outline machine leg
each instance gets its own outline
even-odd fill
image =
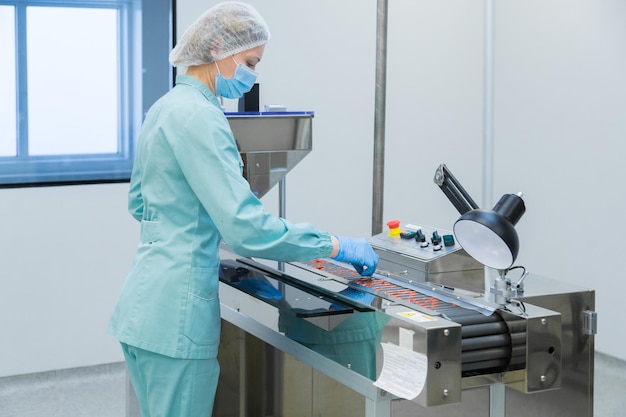
[[[490,384],[490,408],[489,417],[505,417],[505,385],[501,383]]]
[[[386,396],[390,398],[387,400],[381,400],[380,398],[376,401],[369,398],[365,398],[365,417],[391,417],[391,394]]]

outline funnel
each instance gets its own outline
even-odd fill
[[[244,176],[250,184],[251,189],[256,196],[260,198],[264,195],[275,185],[312,150],[312,126],[313,112],[274,112],[270,113],[225,113],[229,122],[244,162]]]

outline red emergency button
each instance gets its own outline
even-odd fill
[[[387,226],[391,229],[399,228],[400,226],[400,220],[391,220],[387,222]]]
[[[390,230],[389,232],[389,236],[399,236],[401,232],[400,227],[400,221],[398,220],[392,220],[387,222],[387,226],[388,226]]]

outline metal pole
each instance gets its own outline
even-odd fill
[[[489,208],[494,204],[493,196],[494,132],[494,59],[495,52],[494,31],[494,0],[485,0],[484,48],[484,71],[483,136],[483,202],[482,207]]]
[[[493,190],[494,140],[494,80],[495,66],[494,62],[495,50],[495,19],[494,14],[495,0],[485,0],[484,5],[484,69],[483,92],[483,191],[482,207],[487,208],[491,208],[494,203],[493,194]],[[484,299],[491,300],[491,295],[490,290],[497,276],[496,270],[486,267],[484,269]]]
[[[374,142],[373,165],[372,220],[372,235],[382,233],[383,219],[384,179],[385,121],[386,97],[386,63],[387,41],[387,28],[388,0],[377,0],[377,24],[376,57],[375,111],[374,120]]]
[[[286,179],[284,175],[279,181],[278,186],[279,184],[279,217],[284,218],[286,218]]]
[[[278,186],[279,184],[279,217],[286,218],[286,176],[283,176],[279,181]],[[277,264],[277,269],[280,271],[284,271],[284,262],[279,261]],[[278,284],[283,286],[279,289],[284,292],[284,283],[280,282],[282,283]]]
[[[501,383],[495,383],[490,385],[490,404],[489,417],[504,417],[506,412],[505,401],[505,385]]]

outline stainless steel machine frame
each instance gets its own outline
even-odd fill
[[[373,380],[352,369],[349,363],[341,363],[290,337],[279,325],[283,311],[260,298],[221,282],[220,289],[224,330],[220,355],[223,379],[218,390],[215,415],[276,416],[288,415],[315,416],[472,416],[499,415],[493,408],[495,402],[505,416],[563,415],[580,417],[593,415],[593,327],[588,326],[594,311],[594,292],[530,274],[527,280],[525,295],[517,300],[525,306],[523,314],[515,311],[515,306],[501,308],[498,312],[510,326],[524,326],[523,368],[472,375],[462,375],[463,326],[453,320],[427,314],[427,310],[396,300],[376,295],[369,306],[387,318],[381,331],[380,342],[399,344],[399,328],[413,332],[412,348],[427,356],[428,370],[424,390],[412,401],[396,398],[373,384]],[[317,296],[316,288],[331,294],[342,290],[350,281],[299,263],[286,263],[280,271],[264,264],[268,274],[303,283]],[[471,291],[452,291],[453,296],[468,300],[467,307],[481,310],[482,300],[473,306]],[[380,374],[384,360],[380,348],[376,355],[376,374]],[[409,311],[428,317],[426,321],[414,321],[407,315]],[[432,275],[438,279],[432,288],[441,288],[441,272],[435,269]],[[470,269],[466,279],[478,281],[483,279]],[[458,271],[451,276],[455,283],[464,276]],[[353,310],[352,316],[372,314],[372,312]],[[237,257],[225,251],[224,257]],[[332,325],[321,331],[333,331]]]

